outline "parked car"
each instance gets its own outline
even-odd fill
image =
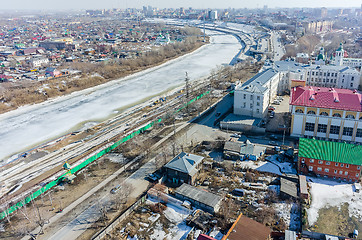
[[[275,107],[273,106],[269,106],[268,109],[269,112],[271,112],[275,110]]]
[[[272,118],[274,118],[275,112],[273,111],[271,112],[269,117]]]
[[[157,182],[155,181],[159,180],[159,176],[153,173],[152,173],[147,176],[148,180],[152,182]]]
[[[273,104],[278,105],[280,105],[280,101],[276,100],[275,101],[274,99]]]
[[[269,145],[276,146],[278,146],[278,143],[274,141],[269,141]]]
[[[121,187],[121,185],[117,185],[116,187],[112,188],[110,192],[113,194],[115,194]]]

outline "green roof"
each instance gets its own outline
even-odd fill
[[[299,143],[299,157],[302,157],[329,161],[349,164],[358,165],[362,165],[362,146],[358,145],[351,144],[338,142],[325,141],[313,139],[300,138]]]

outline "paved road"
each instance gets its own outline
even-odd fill
[[[274,61],[278,61],[282,58],[285,53],[284,45],[283,47],[282,44],[280,40],[280,35],[276,32],[273,31],[271,34],[271,39],[272,49],[274,54],[273,55],[273,59]]]

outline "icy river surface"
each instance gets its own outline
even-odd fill
[[[220,34],[212,32],[209,44],[192,53],[160,66],[128,77],[110,82],[101,86],[75,93],[39,104],[22,107],[16,110],[0,115],[0,164],[6,159],[15,154],[30,148],[35,145],[57,137],[70,131],[76,127],[91,121],[95,121],[104,120],[114,115],[115,110],[134,104],[183,83],[186,70],[191,80],[207,76],[212,69],[223,64],[229,64],[241,47],[240,43],[233,36],[229,35]]]

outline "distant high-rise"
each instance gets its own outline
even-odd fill
[[[324,7],[322,7],[321,10],[321,18],[326,18],[328,14],[328,9]]]
[[[209,14],[209,16],[208,16],[210,20],[217,20],[218,18],[218,14],[216,10],[211,11],[210,9]]]

